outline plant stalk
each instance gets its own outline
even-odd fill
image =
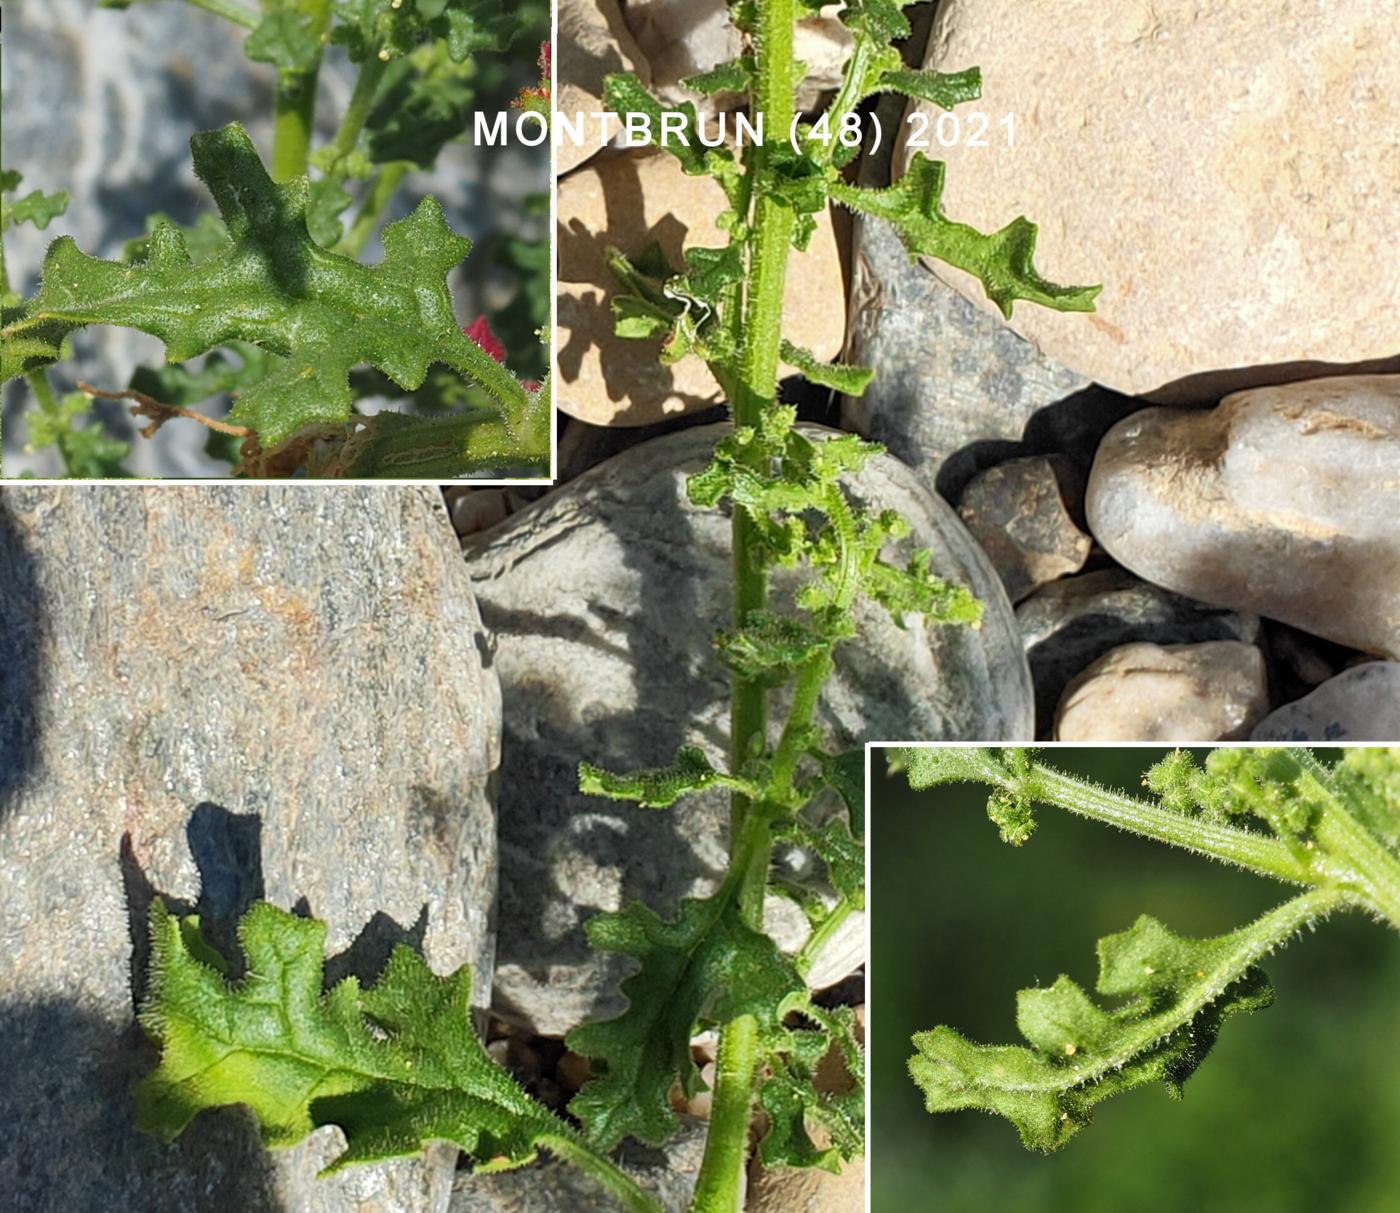
[[[1264,835],[1188,817],[1135,798],[1100,788],[1038,764],[1023,783],[998,779],[999,785],[1029,794],[1037,801],[1057,806],[1074,813],[1273,878],[1296,884],[1315,884],[1315,876],[1280,842]]]
[[[540,1136],[540,1144],[558,1157],[588,1174],[617,1199],[629,1213],[666,1213],[661,1203],[606,1157],[593,1151],[571,1136],[562,1132]]]
[[[757,426],[776,399],[784,288],[795,218],[790,207],[768,188],[770,146],[782,146],[794,114],[793,43],[796,15],[796,0],[759,0],[755,50],[754,112],[764,125],[764,144],[754,149],[746,175],[751,184],[746,196],[755,199],[748,247],[747,290],[744,300],[740,370],[731,402],[737,427]],[[758,1022],[747,1015],[722,1024],[710,1126],[692,1213],[740,1213],[751,1109],[758,1056]],[[771,834],[765,808],[736,793],[731,798],[731,873],[740,873],[740,913],[747,925],[762,930],[763,895],[771,853]],[[734,627],[743,627],[751,614],[767,605],[768,581],[755,530],[745,510],[733,509]],[[730,769],[742,774],[754,750],[764,748],[767,738],[767,691],[762,682],[732,674]]]
[[[314,61],[307,69],[279,72],[270,175],[275,182],[284,183],[307,173],[321,55],[319,51]],[[300,9],[309,19],[308,33],[318,44],[323,44],[330,22],[332,0],[300,0]]]
[[[410,166],[407,162],[397,161],[386,164],[372,183],[350,228],[336,247],[336,251],[348,256],[357,258],[373,233],[380,217]]]
[[[360,68],[352,96],[333,141],[329,146],[332,162],[327,168],[327,172],[335,172],[339,166],[354,150],[369,113],[374,97],[388,64],[376,56],[367,60]]]
[[[704,1160],[691,1207],[693,1213],[735,1213],[742,1208],[754,1079],[759,1050],[758,1022],[754,1016],[746,1015],[733,1020],[724,1026],[716,1061],[716,1080]]]

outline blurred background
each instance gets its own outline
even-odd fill
[[[1053,1156],[1030,1154],[1009,1122],[977,1111],[930,1116],[906,1070],[912,1033],[946,1023],[978,1043],[1024,1043],[1013,1024],[1016,990],[1051,983],[1062,972],[1091,990],[1096,977],[1095,942],[1149,912],[1180,933],[1222,934],[1285,899],[1286,887],[1051,809],[1038,809],[1036,834],[1020,849],[1003,844],[985,814],[986,789],[959,785],[915,793],[886,772],[886,750],[872,755],[871,834],[871,1043],[873,1212],[1156,1213],[1320,1213],[1391,1213],[1400,1201],[1400,937],[1358,916],[1340,916],[1292,943],[1264,965],[1277,991],[1272,1008],[1227,1022],[1216,1047],[1174,1103],[1159,1084],[1114,1097],[1096,1107],[1094,1122]],[[1043,760],[1126,792],[1140,793],[1141,774],[1164,749],[1073,749],[1043,751]]]

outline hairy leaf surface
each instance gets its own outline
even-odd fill
[[[345,1132],[347,1147],[327,1168],[414,1154],[429,1140],[450,1141],[479,1159],[528,1159],[540,1138],[569,1131],[489,1059],[473,1032],[470,1016],[470,975],[465,966],[449,977],[436,977],[413,949],[399,945],[373,987],[364,990],[353,976],[323,992],[325,925],[259,902],[239,924],[247,976],[231,983],[220,970],[229,967],[200,932],[198,920],[170,915],[158,900],[152,908],[153,982],[140,1021],[162,1050],[160,1064],[138,1089],[138,1125],[171,1140],[203,1109],[239,1104],[252,1108],[268,1146],[290,1146],[321,1125],[336,1124]]]
[[[0,378],[8,378],[58,358],[63,338],[87,324],[114,324],[141,329],[165,341],[168,361],[178,362],[233,341],[245,341],[286,358],[285,364],[241,395],[232,419],[255,428],[264,447],[277,446],[305,425],[341,422],[350,417],[353,401],[348,379],[352,367],[367,362],[410,391],[421,384],[431,363],[443,360],[472,374],[502,399],[523,395],[512,376],[460,332],[444,277],[469,251],[471,242],[450,232],[437,201],[426,198],[409,217],[389,225],[384,231],[385,259],[377,266],[364,266],[319,247],[306,231],[306,179],[283,185],[271,182],[243,128],[235,124],[191,139],[196,171],[215,197],[232,243],[225,251],[195,265],[178,230],[159,224],[150,236],[145,261],[129,265],[88,257],[67,237],[54,242],[47,254],[41,288],[19,318],[7,324]]]
[[[944,216],[941,204],[946,168],[942,161],[929,161],[922,153],[916,153],[901,180],[885,189],[860,188],[835,178],[830,185],[832,197],[854,210],[886,220],[897,229],[910,254],[933,257],[979,278],[988,296],[1009,319],[1016,300],[1024,300],[1060,311],[1091,311],[1100,286],[1059,286],[1041,277],[1033,263],[1037,232],[1036,226],[1022,216],[989,235]]]
[[[669,1090],[678,1080],[688,1095],[700,1089],[699,1072],[691,1057],[690,1043],[695,1027],[701,1020],[723,1022],[741,1015],[755,1015],[761,1025],[775,1025],[784,999],[806,988],[791,961],[780,953],[771,939],[743,924],[729,888],[709,898],[685,900],[678,920],[669,923],[641,904],[630,905],[622,912],[597,915],[586,926],[593,947],[635,957],[642,969],[621,984],[630,1004],[621,1017],[583,1026],[568,1034],[568,1047],[593,1061],[596,1076],[586,1084],[569,1106],[584,1124],[586,1136],[596,1148],[609,1149],[627,1135],[657,1145],[672,1136],[679,1122],[669,1103]]]
[[[1100,940],[1098,994],[1124,1000],[1109,1010],[1098,1005],[1075,983],[1062,975],[1051,987],[1022,990],[1017,1001],[1017,1027],[1030,1046],[976,1046],[948,1026],[917,1034],[909,1072],[923,1092],[929,1112],[980,1109],[1012,1120],[1028,1148],[1048,1152],[1059,1148],[1090,1121],[1095,1106],[1110,1095],[1161,1080],[1174,1098],[1208,1053],[1226,1018],[1270,1005],[1273,991],[1257,963],[1302,927],[1337,906],[1335,893],[1314,891],[1297,896],[1244,928],[1212,939],[1192,939],[1176,935],[1154,918],[1142,915],[1130,930]]]

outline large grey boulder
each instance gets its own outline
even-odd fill
[[[0,1170],[10,1207],[29,1213],[92,1208],[112,1213],[282,1213],[442,1213],[449,1198],[454,1152],[358,1169],[322,1182],[314,1174],[338,1151],[338,1130],[323,1130],[295,1149],[265,1155],[247,1118],[235,1112],[208,1113],[172,1148],[134,1131],[130,1084],[154,1059],[133,1022],[133,986],[141,986],[147,959],[145,911],[156,893],[195,907],[225,938],[236,914],[255,897],[304,908],[329,922],[332,972],[370,974],[397,938],[419,943],[436,971],[473,964],[478,1002],[489,1000],[496,860],[488,782],[499,758],[499,698],[467,577],[436,494],[403,488],[8,488],[0,491],[0,958]]]
[[[621,770],[669,762],[680,744],[698,745],[718,759],[727,745],[728,681],[712,650],[713,635],[729,623],[731,586],[729,520],[718,511],[698,510],[685,497],[685,478],[705,464],[725,425],[693,428],[633,447],[489,531],[468,538],[464,544],[485,623],[494,634],[494,656],[506,703],[500,806],[502,872],[496,1010],[546,1033],[559,1034],[590,1016],[619,1012],[616,983],[625,970],[614,957],[589,952],[582,924],[592,914],[640,898],[662,913],[674,912],[680,897],[711,891],[726,862],[727,808],[722,794],[699,796],[661,813],[583,796],[576,789],[580,759]],[[838,651],[838,672],[824,699],[821,721],[847,744],[877,739],[1028,739],[1031,729],[1030,681],[1016,626],[997,575],[951,509],[900,462],[886,455],[868,464],[853,490],[878,508],[897,508],[914,526],[913,544],[934,549],[933,568],[970,586],[986,605],[981,629],[911,623],[901,631],[880,608],[864,603],[857,613],[861,635]],[[790,594],[792,578],[778,577],[777,584]]]

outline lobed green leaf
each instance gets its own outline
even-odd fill
[[[1100,1008],[1077,984],[1062,975],[1052,986],[1021,991],[1017,1005],[1017,1027],[1030,1046],[976,1046],[947,1026],[915,1035],[909,1073],[923,1091],[929,1112],[978,1109],[1010,1119],[1029,1148],[1049,1152],[1059,1148],[1091,1121],[1094,1107],[1113,1094],[1161,1080],[1175,1098],[1210,1051],[1226,1018],[1270,1005],[1274,993],[1257,963],[1301,928],[1341,904],[1337,893],[1319,889],[1296,897],[1247,926],[1223,936],[1199,940],[1178,936],[1152,917],[1142,916],[1129,931],[1100,940],[1098,994],[1124,1000],[1114,1009]]]
[[[323,992],[325,925],[259,902],[240,922],[239,939],[246,957],[246,976],[234,983],[226,979],[227,958],[219,957],[193,917],[180,919],[158,901],[152,906],[153,978],[140,1021],[161,1049],[160,1064],[138,1087],[138,1125],[170,1141],[204,1109],[243,1104],[252,1110],[267,1145],[288,1147],[322,1125],[337,1124],[347,1137],[345,1149],[327,1168],[415,1154],[429,1141],[449,1141],[478,1158],[524,1161],[544,1137],[567,1135],[568,1129],[490,1060],[471,1029],[469,971],[464,967],[449,977],[435,976],[415,951],[399,945],[373,987],[364,990],[352,976]]]
[[[351,416],[350,370],[368,362],[408,391],[419,387],[433,362],[447,362],[474,375],[501,399],[523,394],[510,375],[459,330],[444,280],[468,251],[471,243],[449,231],[437,201],[426,198],[409,217],[387,226],[384,233],[385,257],[379,265],[365,266],[319,247],[307,231],[307,182],[273,184],[242,127],[232,125],[191,139],[196,171],[213,193],[231,242],[224,251],[195,264],[182,236],[173,226],[158,224],[147,241],[145,258],[131,266],[88,257],[67,237],[50,247],[39,292],[5,328],[0,380],[57,360],[64,337],[87,324],[113,324],[140,329],[165,341],[168,361],[177,362],[234,341],[244,341],[287,360],[241,396],[231,419],[255,428],[265,449],[286,441],[305,425],[342,423]]]
[[[644,807],[655,808],[668,807],[684,796],[716,784],[733,787],[741,782],[715,769],[700,747],[686,746],[679,750],[674,763],[661,767],[647,768],[621,774],[610,772],[586,762],[579,765],[579,787],[584,793],[616,799],[634,801]]]
[[[771,939],[742,923],[730,885],[708,899],[686,899],[677,920],[669,923],[641,904],[590,918],[586,930],[593,947],[630,956],[641,962],[640,971],[621,984],[630,1005],[621,1017],[577,1028],[567,1036],[568,1047],[591,1060],[596,1074],[570,1103],[569,1110],[583,1122],[585,1135],[596,1149],[609,1149],[627,1135],[650,1144],[663,1144],[679,1126],[668,1097],[675,1082],[690,1096],[700,1088],[699,1074],[689,1045],[699,1022],[726,1022],[742,1015],[754,1015],[762,1026],[776,1026],[784,1000],[806,988],[791,961],[780,953]]]
[[[801,371],[807,379],[816,384],[853,397],[861,396],[873,378],[874,372],[870,368],[820,362],[811,351],[783,339],[779,350],[783,361]]]
[[[933,257],[979,278],[988,296],[1009,319],[1016,300],[1025,300],[1059,311],[1090,311],[1102,287],[1060,286],[1042,278],[1033,265],[1037,228],[1022,216],[991,235],[945,217],[941,204],[946,168],[943,162],[930,160],[916,152],[901,180],[884,189],[861,188],[833,178],[830,187],[832,197],[855,211],[882,219],[894,225],[911,255]]]

